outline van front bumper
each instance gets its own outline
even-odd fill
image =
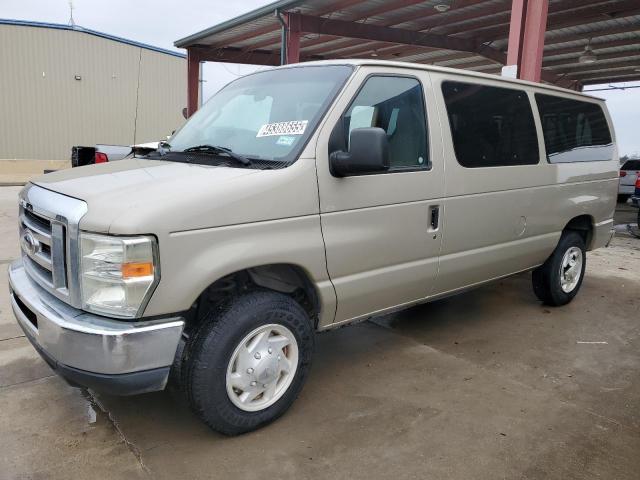
[[[20,259],[9,266],[9,285],[12,308],[18,323],[33,346],[52,368],[71,383],[117,395],[129,395],[160,390],[165,387],[185,322],[181,316],[135,322],[123,321],[95,315],[73,308],[50,294],[29,278]]]

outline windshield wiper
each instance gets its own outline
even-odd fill
[[[182,152],[186,153],[193,152],[197,152],[219,154],[225,154],[243,165],[248,166],[252,164],[252,161],[248,158],[233,152],[231,149],[224,147],[220,146],[216,146],[206,144],[185,148]]]

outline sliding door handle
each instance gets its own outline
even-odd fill
[[[439,206],[433,206],[431,207],[430,208],[430,226],[432,231],[438,230],[439,226],[439,217],[440,217],[439,213],[440,211]]]

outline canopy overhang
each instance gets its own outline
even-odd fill
[[[371,58],[424,63],[498,74],[506,64],[518,78],[549,83],[578,90],[589,84],[636,80],[640,79],[640,0],[429,0],[281,0],[174,42],[176,46],[187,49],[189,69],[189,113],[197,109],[198,65],[203,61],[272,65],[322,59]],[[584,56],[587,45],[596,57]]]

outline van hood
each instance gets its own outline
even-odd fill
[[[294,215],[309,214],[313,204],[289,198],[288,190],[298,196],[301,186],[291,186],[289,178],[295,171],[308,170],[308,165],[301,168],[301,161],[288,168],[277,170],[263,170],[191,164],[140,158],[132,158],[115,162],[68,169],[43,175],[32,181],[36,185],[68,196],[83,200],[88,204],[88,213],[82,218],[80,226],[82,230],[117,234],[168,233],[279,218]],[[277,200],[284,208],[274,209],[271,200]]]

